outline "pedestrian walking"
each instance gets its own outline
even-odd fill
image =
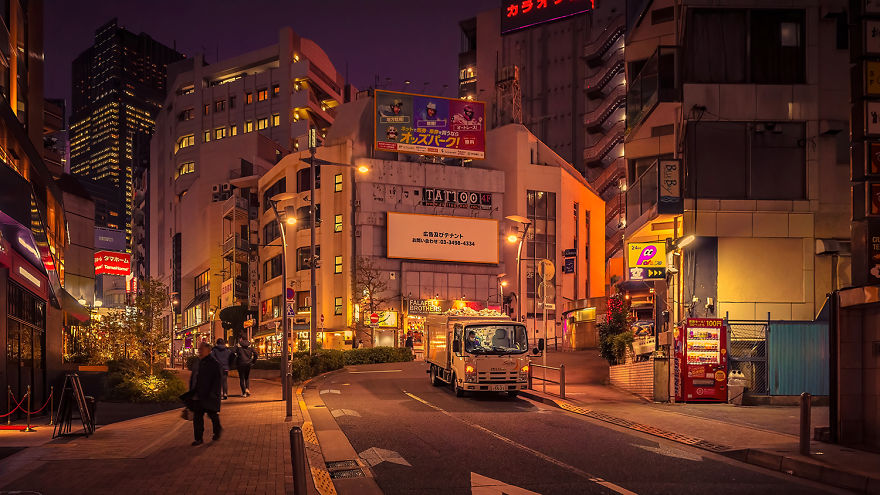
[[[248,397],[251,395],[249,389],[249,377],[250,371],[258,357],[257,351],[251,347],[250,343],[246,338],[241,338],[238,345],[235,349],[235,355],[234,359],[236,368],[238,372],[239,376],[242,397]]]
[[[218,338],[214,347],[211,352],[211,354],[218,362],[220,364],[222,373],[221,378],[221,389],[222,393],[221,400],[228,400],[228,376],[230,368],[230,363],[233,357],[233,353],[225,344],[225,340],[222,338]]]
[[[414,344],[413,339],[413,335],[411,331],[407,333],[405,341],[405,348],[407,348],[411,353],[413,350]]]
[[[185,400],[188,408],[194,412],[193,422],[194,440],[191,445],[196,446],[203,444],[204,422],[204,414],[208,415],[212,422],[213,440],[216,441],[220,439],[222,431],[219,415],[221,402],[220,395],[220,385],[222,373],[220,365],[211,354],[211,345],[206,342],[200,342],[198,350],[199,359],[193,366],[193,374],[190,381],[190,391],[182,396]]]

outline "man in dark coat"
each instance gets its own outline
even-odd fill
[[[193,424],[195,441],[191,445],[196,446],[203,443],[204,423],[204,416],[206,412],[212,423],[213,441],[219,440],[222,432],[219,416],[221,401],[221,384],[222,370],[220,364],[211,354],[211,345],[206,342],[201,342],[198,349],[199,353],[199,359],[194,370],[195,378],[191,380],[191,390],[193,394],[190,400],[190,407],[194,413]]]
[[[235,349],[234,354],[235,365],[239,375],[241,392],[242,397],[250,397],[249,382],[249,377],[250,371],[258,357],[257,351],[252,347],[247,339],[241,338],[238,345]]]
[[[230,368],[230,363],[233,357],[233,353],[225,344],[225,340],[222,338],[218,338],[214,347],[211,352],[211,355],[217,360],[221,367],[222,373],[221,380],[222,400],[228,399],[228,376]]]

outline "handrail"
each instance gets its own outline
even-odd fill
[[[565,367],[564,363],[557,367],[546,366],[538,364],[530,363],[528,374],[528,388],[534,390],[532,383],[533,380],[538,380],[542,381],[543,393],[546,393],[546,383],[559,384],[559,392],[558,396],[565,399]],[[559,380],[557,381],[550,380],[546,378],[546,371],[541,378],[533,377],[533,368],[541,368],[545,370],[554,370],[559,372]]]
[[[593,40],[584,46],[584,59],[591,60],[603,56],[611,47],[618,36],[625,33],[624,15],[620,15],[609,22],[603,33],[598,36]]]
[[[624,61],[620,60],[606,70],[604,71],[600,70],[595,74],[586,79],[584,89],[589,92],[597,91],[601,91],[615,75],[624,69]]]
[[[624,176],[624,171],[625,169],[623,157],[619,157],[608,165],[597,178],[591,181],[594,188],[598,191],[600,195],[604,195],[606,189],[612,187],[611,181],[618,180]]]
[[[619,122],[611,129],[595,144],[585,149],[584,156],[585,162],[590,163],[600,162],[616,145],[623,141],[624,137],[625,122]],[[591,151],[598,149],[598,152]]]
[[[626,99],[626,85],[619,85],[604,99],[602,104],[595,109],[589,112],[584,115],[584,124],[589,128],[596,127],[602,123],[612,114],[616,111],[619,106],[625,103]]]

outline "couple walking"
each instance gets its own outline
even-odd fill
[[[226,348],[224,339],[218,339],[217,344],[214,348],[207,342],[201,342],[198,347],[199,359],[192,365],[189,391],[181,396],[187,407],[193,414],[194,440],[191,445],[196,446],[203,444],[204,424],[204,415],[207,414],[211,421],[214,441],[219,440],[223,431],[219,416],[221,401],[228,398],[227,376],[231,365],[238,369],[243,398],[249,396],[249,372],[258,355],[246,339],[242,339],[233,352]]]

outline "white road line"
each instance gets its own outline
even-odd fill
[[[482,426],[463,419],[409,392],[403,391],[409,397],[449,417],[490,435],[491,436],[510,445],[530,453],[536,457],[569,471],[590,481],[605,487],[617,493],[624,495],[637,495],[637,494],[611,482],[602,479],[569,464],[563,462],[499,434]]]
[[[379,370],[357,371],[348,371],[348,373],[356,374],[377,373],[387,373],[398,372],[402,372],[403,370],[398,369],[396,370]]]

